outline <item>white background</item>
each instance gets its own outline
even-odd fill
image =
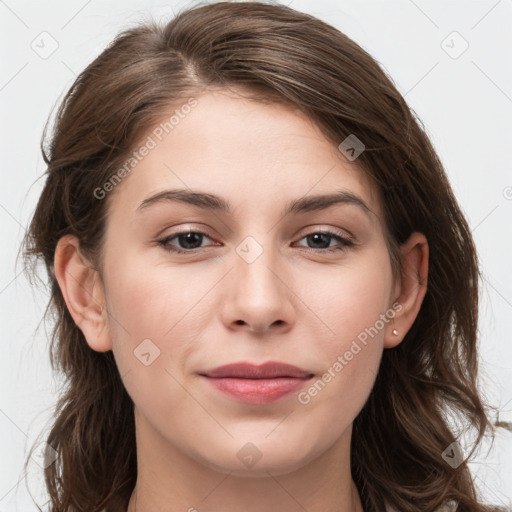
[[[512,105],[512,0],[458,1],[397,0],[393,1],[291,1],[291,7],[314,14],[345,32],[378,60],[424,124],[444,164],[457,197],[469,221],[479,252],[484,279],[482,286],[480,328],[483,390],[489,403],[500,408],[500,420],[512,422],[512,286],[510,275],[512,200],[512,178],[510,149]],[[0,153],[1,157],[0,222],[2,237],[0,288],[1,342],[0,373],[1,388],[0,405],[0,512],[36,510],[23,481],[23,463],[27,450],[50,418],[58,384],[49,367],[47,335],[41,320],[48,296],[47,291],[30,287],[24,275],[22,259],[15,263],[19,245],[42,187],[44,167],[38,146],[45,120],[80,71],[100,53],[118,31],[149,17],[166,20],[190,2],[72,0],[55,2],[0,0]],[[512,505],[512,432],[501,428],[491,451],[483,450],[471,466],[484,500],[503,505]],[[47,31],[59,46],[51,56],[43,59],[31,48],[45,38],[47,50],[52,40],[41,32]],[[41,479],[37,464],[30,465],[30,488],[41,505]],[[466,40],[469,47],[459,57]]]

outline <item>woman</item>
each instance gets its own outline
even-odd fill
[[[61,105],[49,147],[43,153],[49,173],[26,239],[26,255],[44,258],[52,287],[51,304],[57,315],[52,347],[53,363],[65,372],[68,384],[58,404],[55,422],[47,441],[59,456],[44,470],[52,511],[218,511],[331,510],[351,512],[456,510],[478,512],[491,509],[478,502],[467,460],[490,425],[476,386],[477,368],[478,261],[470,231],[431,143],[396,88],[372,57],[338,30],[313,17],[279,5],[221,2],[184,11],[163,27],[151,22],[125,31],[80,74]],[[464,453],[457,440],[466,429],[475,432],[477,442]]]

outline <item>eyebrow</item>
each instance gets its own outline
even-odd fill
[[[138,213],[143,210],[152,205],[163,202],[175,201],[195,206],[207,210],[220,212],[228,214],[232,214],[232,208],[229,202],[219,196],[205,192],[193,191],[185,189],[175,189],[159,192],[143,200],[137,209]],[[373,213],[363,199],[350,192],[341,190],[333,193],[327,194],[307,196],[288,202],[285,206],[281,215],[283,217],[291,213],[303,213],[323,210],[338,204],[345,204],[357,206],[368,216]]]

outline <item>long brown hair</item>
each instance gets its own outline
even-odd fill
[[[458,512],[482,512],[489,509],[478,501],[470,471],[465,461],[454,469],[441,455],[465,431],[475,432],[475,448],[485,433],[493,431],[477,389],[478,258],[468,225],[457,203],[441,163],[421,125],[387,75],[368,53],[340,31],[313,17],[284,6],[252,2],[221,2],[185,10],[163,26],[151,20],[123,32],[78,76],[59,107],[49,145],[44,132],[41,148],[47,168],[46,181],[24,242],[25,258],[31,262],[44,259],[52,295],[46,311],[53,311],[56,320],[50,347],[52,367],[63,372],[66,380],[47,441],[58,453],[58,459],[44,470],[52,512],[88,511],[125,512],[137,477],[133,404],[123,385],[111,351],[102,354],[91,350],[67,309],[55,277],[53,263],[56,244],[63,235],[72,234],[79,238],[82,251],[101,273],[101,253],[109,196],[102,200],[95,194],[120,168],[137,141],[161,119],[162,113],[211,87],[242,86],[254,100],[289,103],[307,114],[336,146],[352,133],[366,145],[357,163],[378,187],[382,197],[390,258],[395,272],[401,272],[399,247],[414,230],[426,235],[430,249],[428,289],[416,320],[400,345],[384,352],[374,388],[353,426],[350,466],[366,512],[382,512],[387,504],[401,512],[432,511],[450,500],[458,501]],[[450,419],[457,418],[458,432],[450,426]]]

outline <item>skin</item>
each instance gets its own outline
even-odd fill
[[[111,193],[103,263],[99,274],[79,253],[77,240],[70,235],[60,239],[55,259],[56,275],[69,310],[93,351],[113,351],[123,382],[135,405],[138,479],[128,511],[250,512],[299,511],[359,512],[363,510],[350,471],[350,442],[353,423],[372,389],[383,351],[399,344],[416,318],[426,290],[429,245],[422,233],[414,233],[400,249],[405,272],[394,280],[385,241],[379,195],[354,161],[350,163],[307,117],[289,106],[259,103],[241,98],[229,90],[211,90],[196,98],[199,104],[161,141]],[[246,405],[223,395],[198,376],[198,372],[232,362],[249,361],[258,364],[269,360],[286,362],[313,372],[317,381],[349,348],[359,334],[378,320],[396,302],[401,308],[368,342],[307,405],[299,402],[296,392],[268,405]],[[142,200],[158,192],[176,187],[215,194],[232,203],[233,213],[213,212],[175,201],[160,202],[137,211]],[[372,212],[368,215],[356,205],[339,204],[323,210],[282,216],[281,210],[291,200],[341,189],[361,197]],[[207,232],[190,245],[176,237],[167,243],[193,254],[171,253],[156,241],[185,230]],[[133,353],[145,338],[159,348],[161,354],[146,367]],[[334,236],[317,242],[309,236],[325,229],[353,239],[354,245],[329,253],[326,248],[343,245]],[[248,235],[255,239],[263,252],[250,263],[236,252]],[[262,457],[249,468],[236,454],[250,441]]]

